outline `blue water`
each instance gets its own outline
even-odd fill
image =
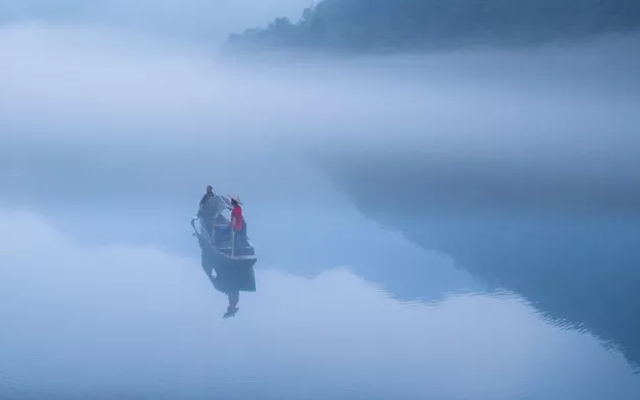
[[[637,220],[605,214],[566,218],[528,213],[421,213],[408,216],[382,201],[367,201],[301,159],[267,156],[221,172],[218,163],[183,153],[170,160],[149,153],[121,154],[117,163],[90,158],[88,149],[67,149],[47,158],[33,157],[29,163],[4,163],[0,201],[0,399],[76,399],[99,398],[142,399],[554,399],[640,399],[640,328],[637,316],[640,264],[636,263]],[[214,287],[204,272],[201,251],[188,223],[206,184],[211,183],[216,191],[240,193],[259,260],[255,267],[255,291],[240,291],[239,312],[226,320],[227,295]]]

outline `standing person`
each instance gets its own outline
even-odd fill
[[[205,226],[210,236],[213,231],[213,227],[214,219],[216,212],[214,204],[210,201],[216,197],[212,190],[212,185],[207,185],[205,193],[201,199],[199,204],[198,217],[202,218]]]
[[[214,195],[214,193],[212,191],[212,187],[213,186],[209,185],[206,187],[206,191],[205,193],[201,199],[199,205],[199,209],[202,209],[207,203]]]
[[[242,235],[244,231],[244,220],[241,205],[242,203],[237,195],[236,197],[231,197],[232,212],[231,213],[231,227],[235,235],[234,246],[236,250],[240,244],[244,244],[244,239]]]
[[[240,245],[244,245],[246,242],[245,238],[246,232],[246,228],[241,205],[243,205],[238,196],[228,196],[231,198],[230,207],[227,208],[231,210],[231,219],[229,225],[217,231],[221,234],[221,237],[226,238],[230,241],[233,239],[233,248],[234,254],[239,249]]]

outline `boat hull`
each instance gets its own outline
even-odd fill
[[[212,242],[211,238],[208,234],[200,219],[196,217],[192,219],[191,224],[194,229],[194,235],[198,238],[199,244],[204,254],[211,259],[214,263],[222,268],[227,267],[235,267],[250,268],[254,266],[257,261],[254,248],[247,239],[249,246],[243,249],[245,251],[244,255],[231,256],[228,249],[223,250],[215,246]]]
[[[257,261],[257,257],[241,259],[235,258],[231,258],[227,256],[211,244],[208,237],[200,233],[196,233],[203,255],[209,258],[215,266],[215,268],[226,268],[233,267],[250,268],[254,266]]]

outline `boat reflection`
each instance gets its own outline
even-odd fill
[[[211,247],[205,243],[201,236],[197,236],[201,252],[201,265],[203,270],[215,289],[227,296],[228,300],[228,307],[222,318],[234,317],[239,310],[240,291],[251,292],[256,292],[256,287],[255,272],[252,266],[238,265],[218,262],[218,260],[212,253]]]

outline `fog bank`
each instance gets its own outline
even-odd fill
[[[198,43],[213,50],[230,32],[243,30],[247,27],[264,25],[276,16],[282,15],[296,20],[309,2],[305,0],[218,0],[214,1],[202,0],[69,0],[20,0],[0,2],[0,24],[7,23],[44,22],[48,24],[98,26],[109,27],[127,31],[160,36],[165,40],[177,40],[186,43]]]
[[[443,172],[471,159],[478,164],[474,169],[525,167],[542,181],[550,174],[590,177],[605,170],[604,177],[640,178],[640,167],[636,156],[640,138],[640,77],[640,56],[633,50],[638,37],[611,37],[573,47],[540,48],[517,52],[468,52],[408,57],[276,62],[220,62],[205,48],[176,46],[160,39],[103,29],[27,24],[0,28],[0,150],[5,171],[39,154],[55,163],[56,154],[67,154],[77,149],[86,155],[98,150],[108,155],[94,161],[111,163],[137,159],[140,153],[160,161],[171,153],[203,159],[219,148],[223,158],[240,150],[249,164],[253,153],[269,154],[275,160],[286,154],[299,154],[304,159],[311,151],[329,158],[343,156],[355,161],[365,153],[380,166],[410,151],[419,159],[445,160]]]

